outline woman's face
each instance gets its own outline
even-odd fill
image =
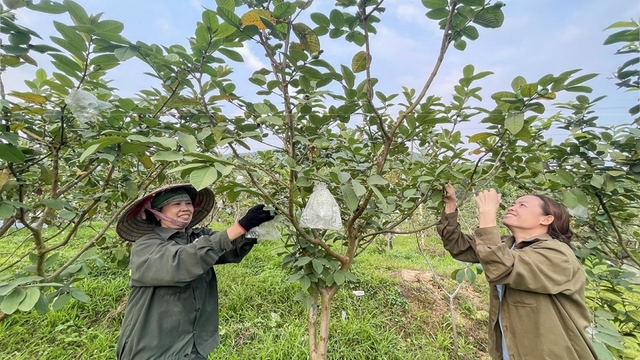
[[[542,210],[543,203],[541,199],[532,195],[527,195],[517,199],[510,207],[508,207],[503,217],[503,224],[510,229],[516,228],[528,230],[535,229],[539,227],[547,227],[553,220],[553,216],[544,214]]]
[[[190,200],[183,200],[170,203],[162,207],[161,212],[168,217],[175,220],[187,223],[191,222],[194,211],[194,206]],[[172,228],[173,229],[184,230],[184,228],[180,228],[172,223],[160,219],[160,223],[162,227]]]

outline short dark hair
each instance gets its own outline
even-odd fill
[[[541,208],[545,216],[546,215],[550,215],[554,217],[553,222],[549,225],[547,233],[553,238],[563,242],[569,245],[574,235],[573,231],[570,228],[570,215],[565,207],[555,200],[545,195],[532,194],[542,200],[542,204]]]

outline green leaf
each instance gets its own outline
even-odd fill
[[[332,275],[334,275],[334,279],[335,283],[339,286],[345,283],[346,277],[343,270],[338,270]]]
[[[422,5],[429,9],[434,9],[443,8],[447,7],[449,1],[445,0],[422,0]]]
[[[502,99],[507,98],[515,98],[516,96],[517,95],[513,92],[503,91],[499,91],[501,92],[497,92],[491,95],[491,98],[497,102],[498,101],[502,101]]]
[[[469,25],[460,30],[461,34],[471,40],[475,40],[479,38],[479,33],[477,29],[473,26]]]
[[[215,182],[218,178],[218,172],[215,168],[211,167],[207,167],[195,170],[190,174],[190,181],[197,190],[200,190],[209,186]]]
[[[524,97],[531,97],[537,94],[538,84],[536,83],[531,83],[529,84],[525,84],[520,87],[520,94]]]
[[[157,153],[152,156],[152,160],[157,161],[170,161],[170,162],[183,160],[184,156],[184,155],[178,152],[174,151],[158,151]]]
[[[221,6],[219,5],[218,9],[217,7],[217,12],[220,17],[226,22],[234,27],[238,29],[240,28],[240,19],[233,11],[234,7],[235,9],[235,5],[234,5],[230,8],[229,8],[225,6]],[[231,0],[231,3],[235,1]]]
[[[316,24],[323,27],[329,28],[331,25],[330,19],[324,14],[323,13],[315,12],[310,15],[311,20]]]
[[[476,14],[472,21],[477,24],[483,27],[488,28],[498,28],[503,25],[504,19],[504,15],[502,11],[499,7],[490,6]]]
[[[571,92],[579,92],[590,93],[593,91],[591,87],[585,86],[572,86],[570,87],[566,87],[564,90]]]
[[[329,15],[330,23],[337,29],[338,29],[342,28],[345,24],[345,19],[343,14],[340,10],[336,9],[332,9]]]
[[[476,279],[476,275],[475,271],[471,268],[466,268],[465,271],[465,275],[468,280],[472,283],[474,283]]]
[[[53,76],[62,86],[69,88],[73,88],[75,87],[75,83],[67,76],[63,74],[54,71]]]
[[[55,60],[51,62],[56,68],[72,78],[79,80],[81,79],[80,73],[84,70],[79,64],[67,57],[63,55],[59,54],[48,54]]]
[[[506,116],[506,117],[504,125],[505,125],[506,129],[514,135],[520,132],[524,126],[524,114],[522,113],[511,113]]]
[[[603,186],[604,182],[605,181],[603,176],[597,174],[593,174],[590,183],[591,185],[599,189]]]
[[[70,51],[70,52],[81,60],[85,60],[85,53],[89,50],[86,42],[76,29],[60,22],[54,21],[54,26],[59,33],[62,37],[62,39],[54,37],[50,38],[57,44],[61,46]]]
[[[47,71],[44,69],[39,69],[37,70],[36,71],[36,80],[37,80],[42,83],[43,82],[47,80]]]
[[[128,199],[134,199],[137,197],[138,193],[138,187],[135,181],[134,181],[129,180],[125,182],[124,191]]]
[[[354,55],[351,65],[351,70],[355,73],[361,72],[367,69],[367,58],[368,57],[366,51],[360,51]]]
[[[219,21],[217,15],[214,11],[207,9],[203,11],[202,16],[202,20],[203,24],[209,28],[213,32],[217,31],[219,27]]]
[[[273,12],[273,16],[277,19],[283,19],[292,15],[296,12],[296,8],[295,4],[288,2],[284,2],[277,4],[274,8]]]
[[[459,4],[461,4],[471,6],[482,6],[486,3],[485,2],[484,0],[458,0]]]
[[[232,50],[225,48],[219,48],[218,51],[219,52],[224,55],[231,60],[238,62],[244,62],[244,60],[241,54],[233,50]]]
[[[85,10],[79,5],[73,1],[69,0],[64,0],[63,3],[67,9],[73,21],[77,25],[89,25],[90,21],[89,17]]]
[[[351,182],[354,191],[357,197],[359,197],[365,194],[366,192],[366,188],[356,180],[355,179],[351,181]]]
[[[114,55],[121,61],[125,61],[135,56],[138,52],[138,47],[131,45],[132,46],[127,46],[118,48],[114,50]]]
[[[26,296],[26,291],[20,288],[15,288],[12,292],[5,296],[0,306],[0,311],[6,314],[13,314],[18,308],[20,304]]]
[[[347,66],[343,65],[341,65],[341,72],[347,88],[353,88],[355,84],[355,79],[356,77],[352,71]]]
[[[478,133],[470,136],[469,138],[469,142],[478,142],[494,136],[496,134],[483,132],[484,133]]]
[[[558,168],[557,170],[556,168],[556,173],[560,178],[562,180],[561,182],[563,185],[570,186],[574,184],[576,180],[574,175],[572,174],[568,171],[563,169]]]
[[[18,310],[26,312],[34,308],[35,304],[36,304],[40,297],[40,289],[32,287],[27,289],[26,288],[24,299],[19,303]]]
[[[466,41],[462,39],[459,39],[454,42],[454,48],[455,48],[460,51],[462,51],[466,49]]]
[[[304,23],[294,23],[293,26],[293,31],[300,41],[302,48],[310,54],[318,53],[320,50],[320,46],[319,39],[317,35],[313,30]]]
[[[307,256],[302,256],[295,262],[294,266],[298,266],[300,267],[305,265],[310,262],[311,262],[312,258]]]
[[[271,109],[267,104],[263,103],[257,103],[253,104],[253,107],[256,112],[261,115],[265,115],[271,113]]]
[[[515,92],[519,91],[521,87],[526,85],[527,83],[526,79],[524,77],[520,76],[516,76],[513,80],[512,79],[511,86],[514,92]]]
[[[640,37],[640,28],[629,30],[623,30],[615,33],[608,36],[603,43],[603,45],[608,45],[621,42],[627,43],[628,42],[637,42]]]
[[[354,211],[357,209],[359,201],[358,197],[355,192],[352,186],[345,185],[340,188],[343,196],[343,200],[347,207],[350,211]]]
[[[79,290],[75,290],[71,292],[71,296],[77,300],[82,302],[86,303],[89,301],[89,297],[83,292]]]
[[[433,20],[439,20],[446,19],[449,15],[449,10],[445,8],[436,8],[432,10],[431,10],[426,13],[426,17]]]
[[[10,204],[4,202],[0,202],[0,219],[5,219],[13,215],[14,209],[14,207]]]
[[[124,24],[118,21],[112,20],[105,20],[98,22],[95,26],[95,28],[97,33],[120,34],[124,29]]]
[[[183,148],[186,152],[196,152],[197,142],[196,138],[193,135],[184,133],[185,132],[177,132],[178,142]]]
[[[466,78],[471,78],[473,75],[475,69],[473,64],[467,64],[463,69],[463,77]]]
[[[595,73],[591,73],[589,74],[583,75],[570,80],[564,85],[567,87],[571,87],[582,83],[594,78],[598,76],[599,75]]]
[[[2,49],[5,53],[9,54],[18,55],[24,55],[28,53],[29,49],[25,47],[13,45],[5,44],[7,45],[3,45]]]
[[[321,261],[318,259],[313,258],[311,262],[312,262],[312,266],[314,270],[315,273],[320,275],[321,274],[323,269],[323,265]]]
[[[66,201],[55,199],[43,199],[39,202],[50,208],[57,210],[61,210],[65,208],[71,208],[70,204]]]
[[[42,1],[37,4],[32,2],[31,2],[28,8],[32,10],[49,14],[61,14],[67,11],[66,7],[62,4],[57,2],[48,2]]]
[[[69,303],[72,298],[70,294],[66,293],[64,293],[55,298],[55,299],[52,304],[52,310],[57,311],[61,309]]]
[[[23,45],[29,44],[31,40],[31,36],[29,34],[23,33],[13,33],[9,35],[8,39],[10,44],[18,46]]]
[[[20,149],[15,146],[11,144],[0,144],[0,159],[4,160],[10,163],[15,163],[17,164],[25,162],[25,157],[23,153]]]
[[[375,175],[370,176],[367,181],[368,185],[374,186],[375,185],[385,185],[389,182],[379,175],[375,174]]]
[[[302,291],[306,291],[311,285],[311,282],[309,276],[305,276],[300,279],[300,284]]]
[[[81,163],[88,157],[98,151],[99,148],[100,150],[101,145],[99,144],[94,144],[90,146],[83,152],[78,161]]]

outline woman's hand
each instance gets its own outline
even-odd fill
[[[476,198],[476,202],[478,210],[479,216],[479,227],[488,227],[497,225],[497,221],[496,219],[498,210],[499,210],[501,199],[501,194],[497,193],[495,189],[491,189],[480,192]]]
[[[444,208],[445,213],[452,213],[456,211],[457,207],[457,200],[455,190],[453,186],[449,183],[447,183],[444,188],[443,197],[443,201],[445,205],[445,210]]]

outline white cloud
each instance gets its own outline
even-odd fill
[[[190,0],[190,4],[194,9],[202,11],[203,9],[203,7],[201,1],[197,0]]]
[[[242,47],[237,49],[237,52],[241,54],[244,60],[245,65],[253,71],[268,67],[267,63],[262,61],[259,57],[256,56],[248,46],[244,45]]]

